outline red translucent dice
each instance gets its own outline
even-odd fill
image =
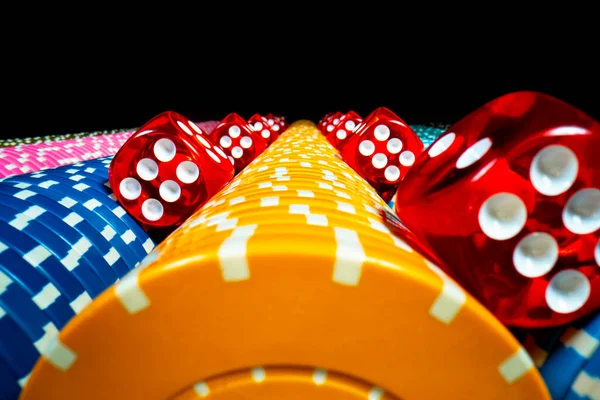
[[[532,92],[518,92],[501,97],[483,106],[454,125],[421,155],[398,188],[395,208],[399,218],[421,243],[441,259],[449,274],[471,290],[500,320],[509,325],[523,327],[543,327],[563,324],[597,310],[600,302],[600,124],[572,106],[549,96]]]
[[[332,112],[325,115],[320,121],[317,127],[322,134],[327,135],[334,131],[335,127],[341,122],[341,118],[344,114],[338,111],[339,112]]]
[[[271,130],[275,132],[279,135],[285,131],[289,125],[285,117],[281,115],[272,113],[267,113],[264,117],[267,123]]]
[[[423,150],[423,144],[413,130],[401,119],[387,108],[380,107],[367,116],[361,124],[356,127],[352,135],[346,139],[340,149],[341,157],[359,174],[376,189],[386,202],[390,200],[395,192],[398,184],[413,164],[416,158]]]
[[[235,113],[231,113],[224,118],[214,129],[209,136],[220,146],[227,155],[230,161],[234,166],[236,175],[242,170],[259,155],[263,152],[268,145],[267,141],[263,138],[259,132],[252,127],[239,115]]]
[[[273,119],[273,125],[269,125],[267,118],[259,114],[255,114],[248,119],[248,123],[252,129],[266,141],[268,146],[279,136],[281,128],[280,125],[276,124]],[[275,130],[274,128],[278,128]]]
[[[352,136],[363,120],[356,112],[351,111],[339,117],[339,121],[335,124],[333,129],[325,134],[327,139],[335,148],[340,149],[345,141],[351,136]],[[335,122],[335,117],[334,119],[331,123]]]
[[[165,112],[155,117],[134,133],[114,156],[109,169],[109,182],[119,203],[146,228],[176,227],[186,220],[194,211],[208,200],[232,179],[234,172],[233,166],[221,148],[217,145],[194,123],[176,112]]]

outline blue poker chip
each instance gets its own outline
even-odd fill
[[[36,217],[26,222],[28,226],[24,229],[38,230],[38,226],[48,229],[71,246],[75,255],[79,254],[80,262],[87,263],[105,284],[106,288],[118,280],[117,274],[111,269],[106,261],[99,252],[88,239],[80,234],[46,209],[38,205],[32,203],[26,200],[13,197],[0,192],[0,201],[5,207],[9,207],[14,210],[18,214]]]
[[[600,350],[597,350],[577,376],[573,382],[564,400],[594,400],[600,398]]]
[[[36,269],[22,259],[20,255],[0,241],[0,272],[9,276],[14,282],[19,282],[24,289],[35,303],[43,310],[56,325],[57,327],[62,328],[75,314],[74,310],[60,292],[49,280]]]
[[[140,260],[147,254],[145,249],[135,232],[137,230],[141,230],[137,224],[133,224],[128,225],[123,221],[113,211],[117,206],[114,201],[96,191],[91,189],[90,186],[83,182],[77,183],[70,181],[55,170],[48,170],[48,174],[41,178],[36,178],[31,175],[21,175],[5,179],[4,183],[27,183],[35,185],[42,189],[47,189],[42,193],[52,192],[56,193],[64,198],[67,197],[73,201],[85,205],[93,204],[90,208],[103,219],[122,237],[137,259]],[[143,233],[142,239],[148,238],[147,234]]]
[[[131,225],[137,236],[140,238],[147,236],[147,233],[139,227],[137,221],[124,211],[118,203],[110,186],[108,180],[108,169],[112,160],[112,155],[107,158],[87,161],[77,164],[78,168],[59,167],[51,171],[54,173],[63,173],[71,180],[78,182],[88,180],[88,184],[95,190],[107,196],[114,204],[114,212],[129,225]],[[90,184],[89,179],[94,180],[97,184]],[[31,176],[37,176],[34,172]],[[150,251],[149,249],[146,254]]]
[[[93,297],[97,296],[105,290],[107,286],[93,270],[85,260],[86,259],[78,258],[78,254],[74,252],[72,246],[62,238],[55,233],[39,223],[35,224],[31,219],[25,227],[20,226],[19,222],[14,222],[17,217],[15,212],[8,207],[6,205],[0,213],[0,220],[4,221],[11,227],[13,231],[19,231],[27,235],[52,254],[50,257],[54,257],[63,267],[69,273],[78,279],[87,292]],[[0,195],[0,202],[3,196],[7,197],[4,195]]]
[[[392,210],[396,210],[394,208],[396,200],[396,195],[395,193],[392,197],[392,198],[387,204]]]
[[[109,224],[94,212],[77,203],[68,206],[60,202],[65,198],[33,184],[25,183],[12,184],[8,183],[0,183],[0,193],[8,194],[16,198],[30,199],[34,203],[48,210],[89,240],[100,252],[117,274],[120,279],[131,270],[139,261],[123,240]]]
[[[107,181],[107,174],[103,171],[97,168],[93,167],[82,167],[78,168],[71,165],[69,169],[61,169],[60,171],[70,178],[69,179],[77,183],[83,180],[92,180],[96,182],[101,185],[104,185]]]
[[[27,377],[40,356],[38,352],[24,332],[14,320],[12,316],[8,314],[4,308],[0,304],[0,357],[3,358],[6,364],[12,371],[18,382]]]
[[[105,164],[96,160],[85,161],[85,164],[81,163],[72,166],[78,168],[77,174],[83,175],[95,180],[99,183],[103,185],[108,182],[108,168],[110,164]],[[66,172],[72,172],[71,170]]]
[[[52,175],[57,174],[62,174],[70,180],[76,177],[76,182],[89,185],[89,190],[93,191],[99,194],[101,198],[105,199],[106,203],[114,214],[118,216],[134,233],[138,241],[142,244],[143,256],[147,255],[152,249],[154,245],[146,232],[140,227],[138,222],[125,211],[118,203],[108,181],[108,169],[105,167],[100,179],[98,177],[92,178],[90,174],[66,174],[69,169],[62,167],[51,171]],[[99,174],[101,169],[96,170]],[[108,164],[100,164],[105,166]],[[31,174],[33,177],[35,174]]]
[[[80,282],[54,257],[40,244],[27,235],[0,219],[0,241],[4,243],[18,253],[21,257],[24,260],[46,276],[65,297],[71,303],[76,302],[77,304],[86,303],[91,299],[89,295],[84,289]]]
[[[600,312],[596,314],[575,322],[565,329],[564,333],[560,339],[561,342],[549,356],[543,366],[539,369],[553,399],[563,399],[566,395],[575,379],[579,373],[597,349],[600,341]]]
[[[0,304],[7,314],[11,315],[13,319],[23,330],[27,336],[39,351],[39,347],[43,349],[44,345],[44,339],[58,333],[58,328],[40,308],[36,305],[28,294],[18,282],[14,281],[7,275],[0,271],[0,281],[4,283],[0,285],[3,290],[0,290]]]
[[[60,167],[52,170],[48,170],[43,173],[30,174],[7,178],[6,181],[28,177],[38,181],[38,184],[50,180],[54,181],[69,187],[71,193],[75,193],[74,196],[80,195],[85,198],[92,199],[100,203],[116,216],[120,223],[119,226],[124,226],[124,231],[131,231],[134,241],[131,242],[130,246],[136,255],[141,259],[147,255],[153,248],[154,244],[147,234],[129,214],[111,197],[112,191],[105,185],[89,179],[83,179],[76,182],[70,179],[71,175],[65,173],[66,167]]]
[[[97,176],[106,181],[108,181],[108,173],[113,156],[109,156],[108,158],[98,159],[86,161],[86,163],[77,165],[79,167],[86,167],[82,169],[84,172],[93,174]],[[106,182],[103,182],[104,185]]]
[[[0,354],[0,399],[5,400],[17,400],[21,390],[21,387],[19,386],[17,378],[12,370]]]
[[[514,335],[521,343],[525,344],[530,341],[547,354],[551,354],[556,347],[560,345],[560,339],[567,328],[567,326],[559,326],[555,327],[534,330],[522,329],[517,329],[515,328],[511,330]],[[537,365],[538,368],[542,367],[546,360],[539,360],[543,362]]]

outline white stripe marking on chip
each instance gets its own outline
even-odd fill
[[[62,343],[57,335],[52,342],[48,346],[44,355],[47,360],[54,366],[58,369],[62,371],[66,371],[72,367],[75,362],[77,358],[77,354]]]
[[[499,372],[508,384],[513,383],[518,380],[535,367],[533,361],[525,350],[521,347],[517,352],[504,361],[499,366]]]
[[[237,226],[233,231],[231,235],[225,239],[219,248],[218,253],[222,275],[225,281],[239,281],[249,279],[250,275],[247,258],[247,243],[254,233],[258,225]]]
[[[430,315],[444,323],[449,324],[457,315],[466,301],[466,293],[438,267],[427,260],[424,259],[426,266],[442,279],[443,283],[441,292],[436,299],[430,309]]]
[[[352,286],[358,285],[362,270],[362,266],[366,259],[366,255],[358,237],[357,231],[336,227],[334,229],[337,246],[336,251],[336,258],[333,270],[333,280],[341,284]]]
[[[146,308],[150,305],[150,301],[139,285],[139,274],[142,269],[137,269],[130,272],[115,285],[115,292],[121,303],[130,314],[134,314]]]

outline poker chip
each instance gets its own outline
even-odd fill
[[[432,143],[443,133],[444,133],[449,126],[447,125],[439,124],[437,125],[412,125],[410,126],[417,135],[421,140],[426,148]]]
[[[0,193],[0,202],[7,208],[13,211],[14,221],[23,229],[34,231],[39,235],[43,235],[44,239],[52,237],[56,240],[62,239],[65,244],[71,248],[69,255],[73,263],[82,263],[90,265],[94,272],[107,287],[117,281],[118,275],[113,271],[97,249],[92,244],[88,239],[80,235],[63,221],[52,214],[45,209],[24,199],[19,199]]]
[[[49,136],[32,138],[0,140],[0,177],[17,175],[79,162],[115,154],[123,143],[128,139],[135,130],[114,130]],[[206,121],[195,124],[209,134],[220,121]]]
[[[0,295],[0,305],[6,313],[12,317],[14,321],[18,324],[34,346],[38,352],[43,352],[46,346],[58,332],[57,327],[50,321],[48,317],[30,297],[26,293],[18,282],[13,281],[5,274],[2,272],[0,278],[3,282],[3,289]]]
[[[389,202],[388,205],[392,211],[393,210],[394,210],[396,200],[396,196],[395,194]]]
[[[68,202],[76,202],[92,209],[103,219],[123,238],[138,260],[140,260],[154,247],[154,243],[132,218],[110,196],[111,192],[109,188],[94,180],[86,178],[79,179],[82,175],[75,176],[75,181],[73,175],[65,171],[71,167],[63,167],[34,174],[5,178],[4,183],[22,183],[36,185],[41,188],[58,195],[69,198]]]
[[[547,328],[534,330],[516,329],[511,330],[513,333],[523,345],[530,355],[538,368],[542,367],[546,361],[549,355],[553,353],[560,343],[560,339],[567,328],[567,326],[560,326],[558,327]]]
[[[0,220],[0,241],[13,249],[27,262],[45,275],[62,294],[66,297],[69,302],[86,303],[91,299],[89,295],[85,290],[82,285],[56,258],[52,256],[44,246],[24,233],[14,228],[9,224],[4,221]]]
[[[3,204],[3,213],[0,214],[0,219],[12,228],[12,231],[18,230],[29,237],[33,241],[38,243],[42,246],[42,250],[52,258],[62,265],[65,270],[77,279],[91,296],[95,297],[105,289],[106,285],[94,271],[90,267],[90,262],[84,258],[77,249],[72,247],[67,241],[51,230],[34,220],[15,210],[11,212],[9,207]],[[0,195],[0,201],[6,201],[8,197]]]
[[[15,322],[14,317],[7,312],[0,303],[0,356],[4,361],[7,367],[12,370],[11,378],[14,377],[17,385],[22,386],[20,382],[26,381],[32,368],[35,364],[39,357],[39,353],[34,346],[22,328]],[[14,383],[8,382],[7,387],[14,387]],[[0,392],[5,392],[4,385]],[[3,279],[3,275],[0,275],[0,279]]]
[[[65,197],[59,195],[52,197],[52,193],[35,185],[23,183],[18,183],[13,186],[9,184],[0,184],[0,192],[21,200],[26,199],[59,218],[80,235],[88,240],[100,253],[119,278],[123,276],[139,262],[127,245],[117,234],[112,227],[92,211],[78,204],[60,203]]]
[[[303,367],[296,368],[276,367],[250,368],[223,376],[212,377],[206,380],[195,384],[182,393],[175,396],[173,400],[195,400],[209,396],[213,399],[228,399],[240,392],[244,393],[244,398],[263,398],[267,399],[286,398],[286,394],[291,392],[298,399],[310,399],[314,398],[333,399],[337,398],[363,400],[367,399],[392,400],[397,398],[378,387],[373,387],[363,382],[334,372]]]
[[[597,350],[577,376],[573,382],[569,391],[565,397],[565,400],[596,400],[600,398],[600,351]]]
[[[53,212],[65,214],[66,210],[71,211],[64,218],[84,230],[90,238],[94,237],[93,231],[99,232],[122,256],[126,262],[128,270],[137,264],[153,246],[152,242],[136,229],[137,235],[123,223],[114,212],[109,211],[104,207],[99,206],[100,201],[96,199],[89,200],[89,198],[80,196],[78,191],[68,191],[70,187],[61,187],[57,190],[58,183],[45,184],[46,180],[35,179],[25,176],[11,178],[3,182],[15,189],[20,189],[26,191],[18,195],[23,197],[30,196],[33,192],[56,203],[57,207],[49,206]],[[134,251],[132,244],[135,244],[134,236],[145,239],[143,243],[144,251],[142,255]],[[106,200],[106,204],[118,212],[116,203],[111,200],[112,205]],[[94,240],[95,245],[102,245],[103,240]],[[93,229],[86,226],[92,225]],[[100,195],[99,199],[104,200]]]
[[[117,134],[59,141],[60,142],[34,144],[3,148],[0,148],[0,157],[4,166],[0,166],[0,177],[17,175],[65,165],[115,154],[118,150],[127,140],[133,132],[123,132]]]
[[[12,370],[4,359],[0,352],[0,399],[17,399],[21,389],[17,382],[17,379]],[[2,323],[0,320],[0,326]]]
[[[50,280],[26,262],[13,250],[0,241],[0,271],[10,277],[11,280],[18,282],[27,292],[30,297],[40,308],[44,310],[50,319],[59,327],[64,326],[74,315],[77,309],[69,304],[59,291],[50,281]]]
[[[90,137],[110,135],[123,132],[134,131],[137,129],[111,129],[109,130],[104,130],[88,132],[72,133],[67,133],[63,134],[29,137],[22,138],[2,139],[0,141],[0,147],[18,146],[19,145],[45,143],[52,143],[58,141],[73,139],[77,139]],[[197,125],[206,132],[209,134],[220,121],[205,121],[203,122],[196,122]]]
[[[133,131],[130,129],[126,130],[122,129],[114,129],[110,130],[106,130],[89,132],[74,133],[70,133],[54,135],[40,136],[20,138],[6,139],[0,140],[0,147],[6,147],[30,144],[49,143],[64,140],[74,139],[88,137],[107,135],[118,133],[125,131]]]
[[[58,334],[57,351],[44,354],[37,363],[22,394],[22,399],[187,398],[284,398],[287,393],[299,394],[301,398],[477,398],[528,399],[548,397],[546,388],[530,357],[506,327],[438,268],[391,234],[380,213],[390,209],[368,184],[336,156],[337,152],[310,122],[295,122],[261,155],[155,249],[139,265],[90,304]],[[51,189],[69,190],[69,175],[86,175],[80,171],[69,174],[63,168]],[[99,182],[87,177],[79,181],[91,186]],[[39,184],[39,178],[28,177],[27,183]]]
[[[2,310],[0,341],[4,347],[0,348],[0,355],[11,372],[0,389],[1,393],[14,393],[27,381],[29,373],[41,354],[56,352],[60,347],[54,340],[57,334],[75,315],[83,310],[97,296],[134,268],[154,246],[153,241],[124,212],[112,197],[106,185],[110,158],[78,163],[77,167],[69,166],[6,178],[0,181],[0,202],[4,205],[0,217],[0,289],[0,306]]]
[[[540,371],[553,398],[558,399],[563,399],[567,394],[574,381],[579,373],[598,349],[600,344],[600,312],[590,317],[577,321],[565,329],[559,340],[560,343],[540,368]]]

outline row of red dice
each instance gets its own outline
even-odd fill
[[[384,107],[379,107],[372,112],[363,120],[354,110],[347,113],[337,112],[328,114],[322,118],[318,125],[319,129],[333,146],[339,150],[342,158],[348,164],[372,186],[376,189],[383,199],[389,202],[395,193],[400,182],[414,163],[416,158],[423,152],[424,146],[418,136],[408,124],[390,110]]]
[[[187,118],[175,112],[169,111],[158,115],[139,128],[120,149],[114,157],[109,170],[109,181],[119,203],[147,230],[153,229],[168,233],[185,221],[193,212],[205,203],[260,154],[287,128],[288,124],[284,117],[272,114],[263,115],[255,114],[247,121],[236,113],[229,114],[209,133]]]

